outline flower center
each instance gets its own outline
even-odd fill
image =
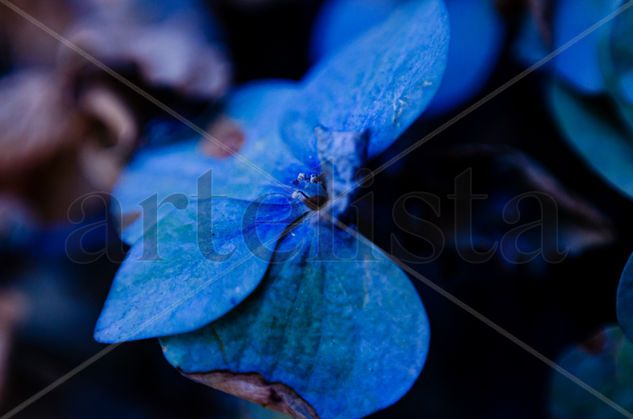
[[[297,188],[292,194],[292,198],[301,200],[309,209],[316,210],[323,206],[327,200],[327,196],[322,193],[324,190],[324,179],[322,175],[314,173],[308,174],[301,172],[297,176],[293,183]]]

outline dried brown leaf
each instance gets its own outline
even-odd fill
[[[171,89],[182,95],[203,99],[217,99],[225,95],[230,85],[231,66],[221,51],[209,43],[187,20],[175,18],[163,22],[153,23],[132,20],[128,21],[98,19],[82,21],[69,32],[68,36],[70,40],[109,66],[117,68],[134,66],[140,72],[143,82],[153,87]],[[73,74],[88,68],[93,71],[95,67],[72,51],[62,50],[61,63]]]
[[[282,383],[269,383],[260,375],[255,373],[249,374],[241,374],[225,372],[211,372],[196,374],[183,374],[189,379],[243,399],[253,402],[272,410],[289,415],[295,418],[308,419],[319,418],[313,408],[292,389]]]

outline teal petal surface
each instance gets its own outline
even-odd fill
[[[228,315],[193,333],[161,339],[164,353],[169,362],[186,374],[221,372],[249,376],[257,374],[266,382],[284,385],[292,389],[323,418],[362,417],[392,404],[405,394],[417,378],[425,361],[429,343],[429,325],[424,309],[415,289],[405,274],[377,248],[329,225],[305,223],[283,241],[280,248],[284,255],[292,251],[292,256],[281,261],[274,260],[269,274],[255,293]]]
[[[587,98],[572,92],[559,84],[552,84],[549,97],[549,101],[555,117],[565,137],[572,146],[587,162],[594,170],[615,187],[628,196],[633,198],[633,139],[630,133],[613,114],[602,106],[593,106]]]
[[[628,261],[621,276],[617,294],[617,315],[618,321],[624,333],[632,343],[633,341],[633,255]]]
[[[213,198],[189,205],[186,209],[171,211],[146,233],[143,239],[132,247],[116,276],[95,330],[95,337],[98,341],[110,343],[181,333],[197,329],[224,315],[251,293],[263,278],[271,258],[275,245],[288,225],[300,216],[301,209],[288,205],[257,203],[226,198]]]

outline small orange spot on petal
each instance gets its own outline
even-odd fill
[[[239,151],[245,142],[245,134],[241,127],[236,122],[225,116],[222,116],[211,125],[208,131],[210,135],[202,140],[202,149],[205,154],[213,157],[226,158]]]

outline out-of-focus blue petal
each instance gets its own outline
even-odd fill
[[[159,1],[151,0],[134,0],[128,2],[141,13],[151,14],[151,16],[158,18],[168,18],[180,13],[186,13],[194,16],[202,14],[205,12],[205,6],[203,0],[163,0]]]
[[[242,199],[255,199],[265,191],[290,183],[299,171],[298,163],[279,138],[278,122],[288,100],[294,93],[294,86],[288,82],[271,81],[248,85],[236,92],[228,103],[228,116],[238,122],[245,132],[246,142],[239,155],[222,160],[205,155],[199,147],[199,139],[164,147],[146,149],[137,154],[131,164],[127,167],[114,191],[114,196],[122,213],[142,212],[144,208],[141,203],[156,194],[158,205],[167,197],[180,193],[190,198],[200,195],[209,196],[209,190],[199,191],[198,182],[202,176],[211,172],[211,194],[227,196]],[[141,220],[133,225],[126,241],[131,244],[140,234]],[[170,210],[168,206],[161,206],[159,216]]]
[[[252,292],[264,276],[276,243],[288,225],[300,215],[300,209],[290,205],[256,203],[225,198],[212,198],[180,210],[173,210],[165,216],[131,249],[116,276],[95,330],[95,338],[102,342],[118,342],[187,332],[201,327],[225,314]]]
[[[550,106],[561,130],[567,140],[597,173],[626,195],[633,198],[633,140],[630,134],[613,115],[604,109],[588,104],[586,99],[559,84],[552,84],[549,97]]]
[[[608,32],[608,25],[603,25],[559,55],[555,60],[554,66],[558,74],[580,91],[590,94],[597,94],[603,92],[605,88],[604,78],[600,66],[600,56],[599,50],[602,39]],[[621,0],[559,0],[556,4],[554,23],[554,47],[559,48],[586,30],[620,6]]]
[[[633,342],[633,255],[627,263],[623,271],[620,281],[617,293],[617,315],[619,323],[624,333],[629,340]]]
[[[625,339],[620,329],[616,326],[610,326],[605,328],[584,344],[575,346],[566,351],[559,359],[557,364],[588,385],[629,412],[633,409],[633,345]],[[623,414],[608,404],[590,394],[576,383],[557,372],[553,371],[550,399],[550,413],[554,419],[574,419],[581,418],[604,419],[613,419],[622,418]]]
[[[374,26],[384,21],[403,0],[330,0],[325,2],[316,20],[312,38],[312,57],[316,61],[334,53]]]
[[[470,99],[483,87],[490,75],[499,56],[503,44],[504,34],[503,23],[495,7],[495,2],[491,0],[446,0],[451,30],[448,57],[446,70],[439,89],[429,108],[429,114],[438,114],[447,112]]]
[[[518,59],[523,63],[527,65],[532,65],[545,57],[549,52],[548,47],[539,29],[535,20],[532,16],[529,15],[524,17],[515,47],[515,52]]]
[[[270,273],[253,296],[226,316],[196,332],[162,339],[163,350],[168,361],[195,380],[211,384],[214,372],[234,374],[236,381],[258,375],[267,383],[281,384],[292,389],[323,418],[361,417],[392,404],[404,395],[417,378],[426,358],[429,341],[428,321],[419,297],[406,275],[381,252],[373,246],[331,226],[307,224],[299,227],[294,238],[289,235],[282,245],[285,251],[295,250],[292,257],[281,262],[273,260]],[[308,238],[297,245],[297,237]]]
[[[608,41],[604,46],[602,67],[607,79],[607,83],[618,100],[621,100],[630,105],[633,105],[633,10],[627,9],[616,17],[611,24]]]
[[[439,89],[429,108],[429,113],[436,114],[446,112],[469,99],[480,89],[489,76],[501,50],[503,39],[503,24],[492,0],[446,0],[450,26],[450,42],[446,70]],[[334,0],[326,3],[317,21],[313,42],[314,55],[321,57],[331,54],[374,26],[384,21],[404,0]]]
[[[319,163],[316,153],[314,129],[321,126],[331,131],[365,133],[369,134],[369,156],[373,156],[385,149],[421,114],[431,101],[438,87],[445,68],[449,34],[446,10],[440,0],[416,0],[403,3],[386,20],[317,65],[306,78],[303,89],[297,96],[282,122],[283,137],[297,156],[311,167],[317,168]]]

